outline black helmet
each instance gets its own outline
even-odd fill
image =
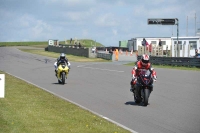
[[[67,56],[63,53],[60,54],[60,59],[65,59],[65,56]]]

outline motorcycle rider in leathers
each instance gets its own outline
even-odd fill
[[[144,70],[144,69],[148,70],[149,69],[152,73],[152,75],[155,82],[157,78],[156,74],[156,70],[155,72],[154,68],[152,68],[151,63],[149,61],[149,55],[145,54],[143,54],[141,58],[141,60],[139,60],[133,68],[132,71],[132,79],[130,85],[131,83],[131,87],[130,91],[134,93],[136,93],[136,97],[139,99],[141,99],[140,93],[139,92],[141,91],[141,87],[139,83],[137,81],[137,77],[142,69]],[[153,86],[152,89],[153,91]]]
[[[63,63],[67,64],[67,65],[70,70],[70,63],[66,57],[67,56],[63,53],[61,53],[59,58],[57,58],[57,60],[54,64],[55,70],[55,74],[57,77],[57,70],[59,65]]]

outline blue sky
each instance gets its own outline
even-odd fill
[[[169,37],[177,35],[177,26],[147,25],[147,18],[179,18],[179,36],[186,36],[186,32],[190,36],[195,36],[195,12],[196,14],[196,28],[200,28],[200,0],[0,0],[0,40],[1,42],[16,41],[46,41],[49,39],[57,39],[61,41],[72,38],[83,39],[92,39],[106,46],[118,46],[120,40],[128,40],[135,37]],[[188,17],[188,29],[187,26],[187,15]]]

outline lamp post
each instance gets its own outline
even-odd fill
[[[197,35],[199,35],[200,37],[200,28],[198,28],[196,34]],[[200,24],[200,22],[197,22],[197,24]]]
[[[196,12],[195,14],[195,37],[196,35]]]
[[[194,36],[196,36],[197,30],[196,30],[196,25],[198,22],[196,22],[196,19],[197,17],[196,17],[196,12],[194,16],[194,19],[195,19],[194,25],[195,24],[195,28],[194,29],[195,30],[195,35]],[[188,36],[188,18],[191,18],[190,16],[189,17],[187,16],[187,24],[186,24],[186,36]],[[193,18],[193,17],[192,18]]]
[[[176,44],[177,48],[177,53],[176,51],[177,55],[175,56],[179,57],[179,51],[180,53],[178,41],[179,31],[179,27],[178,18],[176,18],[177,31],[177,46]]]
[[[187,15],[187,19],[186,32],[186,36],[188,36],[188,17]]]

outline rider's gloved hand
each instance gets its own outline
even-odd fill
[[[157,78],[154,74],[153,78],[154,82],[156,82]]]

